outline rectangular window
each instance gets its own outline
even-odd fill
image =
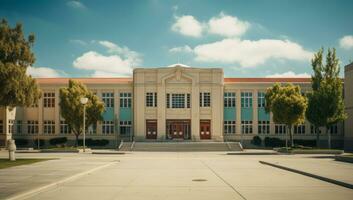
[[[270,121],[258,121],[258,133],[261,134],[269,134],[270,132]]]
[[[275,127],[275,134],[285,134],[286,132],[286,125],[284,124],[276,124]]]
[[[65,120],[61,120],[60,123],[60,133],[63,134],[70,134],[71,132],[69,125],[67,124]]]
[[[131,121],[120,121],[120,135],[125,136],[129,136],[131,133]]]
[[[95,123],[93,124],[91,124],[91,125],[87,127],[87,132],[86,130],[87,134],[93,135],[96,134],[97,128],[97,124]]]
[[[252,92],[241,92],[241,107],[243,108],[247,108],[252,107]]]
[[[151,93],[153,92],[150,92],[146,93],[146,107],[157,107],[157,93],[155,92]]]
[[[47,92],[42,96],[44,96],[43,101],[44,107],[55,107],[55,93],[53,92]]]
[[[241,121],[241,126],[242,134],[249,134],[253,133],[252,125],[252,121],[247,121],[246,119],[245,121]]]
[[[22,134],[22,120],[17,120],[16,129],[16,133],[18,134]]]
[[[102,93],[102,99],[105,105],[105,107],[114,107],[114,93],[110,92],[106,92],[108,93]]]
[[[8,120],[8,129],[9,133],[12,133],[10,134],[14,133],[14,127],[15,121],[13,120]]]
[[[236,133],[236,121],[224,121],[224,134],[227,135],[231,135]]]
[[[209,92],[202,92],[204,93],[200,93],[200,107],[210,107],[211,101],[211,96]]]
[[[258,95],[258,107],[260,108],[264,108],[265,106],[265,93],[263,92],[259,92]]]
[[[328,133],[334,134],[338,134],[338,128],[337,124],[332,125],[330,126],[328,131],[330,132]]]
[[[113,134],[114,132],[114,122],[112,121],[103,121],[102,126],[102,133],[105,134]]]
[[[232,92],[226,92],[228,93],[224,93],[224,107],[235,107],[236,105],[236,94]]]
[[[187,95],[187,108],[190,108],[190,102],[191,98],[189,92]]]
[[[166,96],[166,104],[167,106],[165,107],[170,108],[170,96],[169,92]]]
[[[44,131],[43,129],[44,134],[54,134],[55,132],[55,122],[51,120],[45,120],[44,123]]]
[[[4,133],[3,128],[3,120],[0,120],[0,134],[3,134]]]
[[[305,134],[305,125],[301,124],[299,125],[295,125],[294,128],[294,134]]]
[[[131,107],[131,100],[132,96],[131,93],[120,93],[120,107],[124,107],[129,108]]]
[[[27,122],[27,133],[30,134],[38,134],[38,121],[30,120],[28,121]]]
[[[316,134],[318,132],[320,134],[321,134],[321,130],[319,128],[316,133],[315,126],[314,125],[310,125],[310,133],[312,134]]]
[[[172,108],[185,108],[185,94],[172,94]]]

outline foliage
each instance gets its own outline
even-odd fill
[[[17,147],[23,147],[28,145],[29,141],[27,139],[19,138],[15,140],[15,143]]]
[[[65,137],[57,137],[55,138],[51,138],[49,141],[50,144],[53,145],[63,144],[67,142],[67,138]]]
[[[305,113],[307,106],[307,101],[306,97],[301,94],[300,87],[289,84],[282,86],[276,82],[272,88],[268,88],[265,96],[266,102],[265,108],[266,112],[273,112],[273,122],[280,124],[286,124],[288,131],[289,129],[290,136],[291,146],[293,146],[293,136],[291,130],[291,126],[304,123],[305,117]]]
[[[303,146],[306,147],[315,147],[316,145],[316,140],[299,139],[298,139],[294,139],[294,144],[297,145]]]
[[[40,148],[41,147],[45,145],[45,143],[44,139],[39,139]],[[38,139],[35,139],[34,142],[34,146],[37,147],[38,147]]]
[[[262,142],[262,140],[259,136],[255,135],[257,136],[254,136],[251,142],[253,144],[257,146],[261,146]]]
[[[34,159],[20,158],[15,160],[17,161],[11,161],[7,159],[4,159],[0,158],[0,169],[2,169],[16,166],[32,164],[35,163],[49,160],[53,160],[51,159],[45,159],[39,158]]]
[[[285,141],[278,138],[272,137],[265,137],[264,142],[265,146],[268,147],[281,147],[285,145]]]
[[[109,144],[109,140],[103,139],[99,139],[93,140],[95,139],[87,138],[85,144],[88,146],[105,146]],[[78,142],[78,143],[81,147],[83,145],[83,141],[81,138]]]
[[[60,88],[60,111],[61,115],[65,120],[70,127],[72,131],[76,137],[76,146],[78,141],[78,136],[82,133],[83,129],[83,106],[79,100],[83,97],[87,97],[88,101],[86,105],[86,127],[96,123],[99,121],[103,120],[102,115],[104,111],[104,104],[99,98],[86,88],[86,86],[79,82],[73,80],[69,80],[69,86],[66,88]]]
[[[346,118],[346,114],[344,110],[343,93],[343,88],[341,79],[338,77],[339,73],[339,60],[336,56],[336,49],[328,49],[326,57],[326,63],[327,64],[323,65],[323,49],[320,49],[314,56],[312,60],[312,66],[314,73],[312,77],[312,86],[313,92],[308,95],[308,108],[306,112],[306,116],[310,123],[312,123],[316,128],[322,127],[326,127],[326,132],[328,135],[328,143],[329,149],[331,146],[331,139],[330,134],[327,129],[332,125],[344,120]],[[317,130],[316,135],[317,145],[319,145],[319,133]]]

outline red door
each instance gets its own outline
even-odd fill
[[[146,123],[146,139],[157,139],[157,121],[155,120],[147,120]]]
[[[211,133],[210,124],[210,120],[203,120],[201,121],[200,122],[200,139],[211,139]]]
[[[182,123],[175,122],[177,123],[173,123],[172,126],[172,138],[175,138],[180,139],[184,138],[184,134],[183,125]]]

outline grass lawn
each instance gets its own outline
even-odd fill
[[[26,165],[35,163],[49,160],[53,160],[51,159],[16,159],[16,161],[10,161],[9,159],[5,158],[0,158],[0,169],[1,169],[17,166],[22,165]]]

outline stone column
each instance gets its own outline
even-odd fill
[[[253,134],[256,135],[258,134],[258,90],[254,89],[256,90],[251,91],[253,92],[253,102],[252,100],[253,104],[252,102],[253,108],[253,120],[252,118],[253,124]]]

